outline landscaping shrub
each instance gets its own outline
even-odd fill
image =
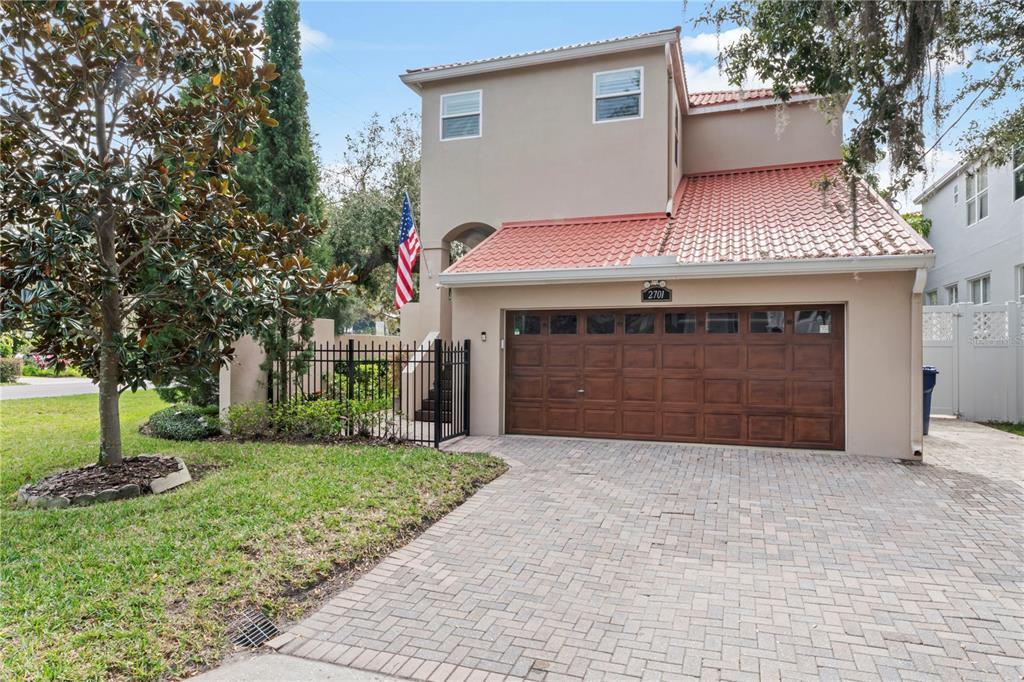
[[[147,426],[149,434],[157,437],[174,440],[187,441],[200,440],[220,434],[220,423],[216,416],[216,408],[200,407],[189,405],[175,405],[159,411],[150,416]]]
[[[352,412],[353,432],[357,435],[364,437],[376,436],[386,438],[394,436],[394,426],[390,419],[391,397],[380,397],[375,399],[365,400],[353,400],[351,404]]]
[[[347,422],[347,411],[345,403],[337,400],[320,400],[307,401],[298,400],[275,405],[272,417],[273,425],[277,431],[286,436],[295,437],[329,438],[345,435]]]
[[[24,376],[51,377],[82,377],[81,371],[67,360],[51,355],[31,354],[24,357],[24,363],[22,372]]]
[[[228,409],[227,416],[228,429],[231,435],[243,439],[256,439],[272,435],[273,431],[272,408],[271,404],[260,402],[250,402],[233,405]]]
[[[8,357],[0,357],[0,383],[8,383],[16,381],[18,377],[22,375],[22,361],[20,358]]]

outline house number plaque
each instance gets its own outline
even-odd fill
[[[641,294],[641,302],[670,302],[672,299],[672,290],[664,286],[664,282],[645,282]]]

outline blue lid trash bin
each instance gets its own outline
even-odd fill
[[[923,366],[923,434],[928,436],[932,393],[936,384],[939,369],[930,365]]]

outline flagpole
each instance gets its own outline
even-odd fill
[[[425,247],[423,250],[423,255],[420,260],[426,268],[428,278],[433,280],[433,275],[427,259],[426,254],[427,249]],[[405,197],[411,207],[412,206],[411,201],[409,197],[407,189],[404,191]]]

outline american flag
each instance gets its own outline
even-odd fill
[[[413,217],[411,204],[407,191],[404,198],[398,246],[398,261],[396,269],[396,280],[395,303],[398,310],[413,299],[414,291],[412,276],[412,270],[422,249]]]

